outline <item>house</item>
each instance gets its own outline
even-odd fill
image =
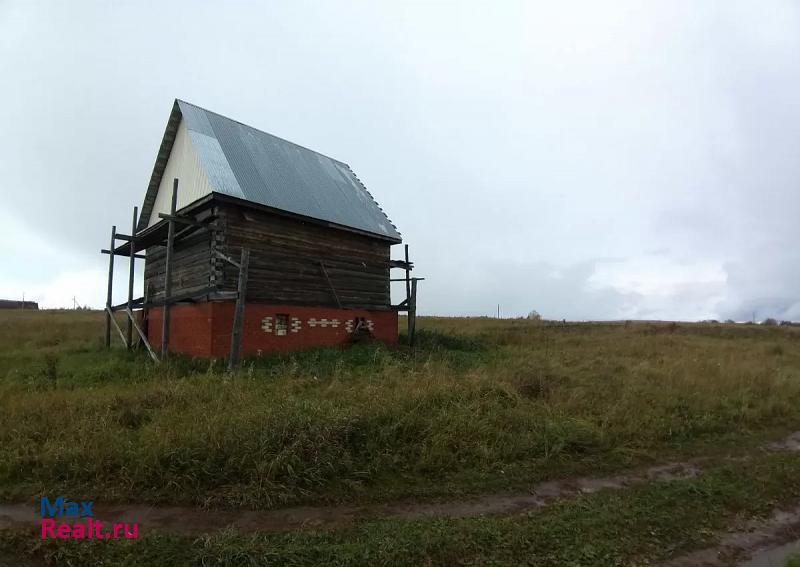
[[[391,260],[391,247],[402,242],[400,233],[347,164],[181,100],[175,100],[138,219],[135,212],[130,236],[112,232],[109,273],[111,277],[115,255],[131,257],[129,301],[121,306],[111,306],[111,278],[109,283],[106,338],[107,343],[115,309],[129,314],[127,334],[117,329],[131,347],[133,327],[149,345],[162,345],[162,353],[179,352],[197,356],[217,357],[343,344],[357,333],[367,333],[389,343],[398,339],[398,312],[411,306],[411,262]],[[392,306],[390,291],[390,266],[404,269],[408,294],[403,304]],[[138,258],[145,261],[143,298],[133,300],[133,263]],[[143,308],[143,323],[138,325],[131,310]]]
[[[39,308],[37,302],[21,300],[8,300],[0,299],[0,309],[9,309],[32,310],[38,310]]]

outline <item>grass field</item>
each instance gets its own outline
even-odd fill
[[[421,318],[418,349],[370,345],[250,359],[237,374],[225,374],[222,363],[179,358],[155,367],[143,353],[101,349],[102,314],[95,312],[13,312],[0,312],[0,502],[33,501],[43,494],[63,494],[97,501],[189,505],[215,509],[265,509],[297,504],[363,503],[438,499],[505,490],[523,490],[542,480],[608,472],[699,455],[708,457],[757,452],[755,447],[800,428],[800,328],[746,325],[641,323],[567,324],[480,318]],[[266,564],[363,563],[385,556],[388,564],[517,563],[520,556],[534,564],[614,565],[660,558],[714,540],[711,531],[738,517],[763,514],[778,503],[791,504],[800,494],[800,456],[759,454],[736,469],[721,461],[700,479],[640,487],[615,494],[598,493],[520,517],[404,522],[370,522],[346,532],[306,532],[286,535],[210,534],[198,540],[162,534],[99,551],[96,546],[31,547],[25,533],[6,538],[7,552],[34,553],[53,560],[125,562],[152,554],[175,558],[174,564],[238,564],[238,557]]]

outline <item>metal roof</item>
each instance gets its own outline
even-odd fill
[[[347,164],[183,101],[176,99],[161,145],[145,199],[139,224],[140,230],[147,226],[180,120],[185,120],[194,149],[215,193],[219,193],[295,214],[363,231],[400,243],[400,234],[363,184]]]

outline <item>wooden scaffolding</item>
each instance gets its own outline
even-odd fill
[[[404,277],[400,278],[390,278],[390,282],[395,281],[401,281],[405,282],[406,299],[392,308],[399,312],[406,312],[407,316],[407,336],[409,345],[414,346],[415,342],[417,291],[417,285],[419,281],[423,281],[424,278],[411,277],[411,272],[414,267],[413,263],[409,261],[409,248],[407,244],[404,247],[404,260],[390,260],[390,268],[396,268],[404,270]]]
[[[105,310],[105,346],[110,348],[112,327],[116,330],[128,349],[134,348],[134,331],[154,362],[165,359],[169,353],[170,321],[170,306],[179,303],[236,299],[228,369],[238,367],[241,355],[241,341],[250,251],[242,247],[240,257],[237,261],[212,247],[212,255],[238,268],[238,283],[236,292],[219,290],[216,284],[212,283],[206,288],[188,293],[172,294],[173,251],[176,242],[202,231],[211,231],[214,243],[213,232],[220,229],[212,211],[204,209],[197,213],[187,212],[179,215],[176,210],[179,181],[176,177],[173,184],[169,214],[159,213],[159,218],[168,221],[154,230],[138,231],[138,207],[134,207],[130,234],[117,233],[116,226],[111,227],[110,247],[100,251],[109,256],[107,294]],[[140,298],[134,298],[135,259],[146,259],[140,252],[152,247],[166,248],[164,294],[163,298],[149,298],[147,292]],[[404,277],[388,280],[405,282],[406,298],[400,304],[391,306],[395,311],[407,313],[408,343],[413,346],[415,338],[417,283],[425,278],[410,277],[414,265],[409,260],[408,245],[404,245],[405,260],[390,260],[390,267],[404,270]],[[150,307],[163,307],[161,343],[159,352],[150,344],[133,311]],[[116,256],[130,258],[129,265],[127,302],[117,305],[112,305],[114,265]],[[328,276],[325,264],[320,261],[320,266],[339,305],[338,295]],[[114,316],[119,311],[125,315],[126,330],[122,330]]]

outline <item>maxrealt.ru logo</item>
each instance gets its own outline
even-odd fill
[[[106,524],[94,518],[93,501],[72,501],[60,496],[51,502],[47,497],[42,497],[40,502],[41,524],[41,539],[117,539],[121,538],[138,539],[138,524],[116,523]]]

